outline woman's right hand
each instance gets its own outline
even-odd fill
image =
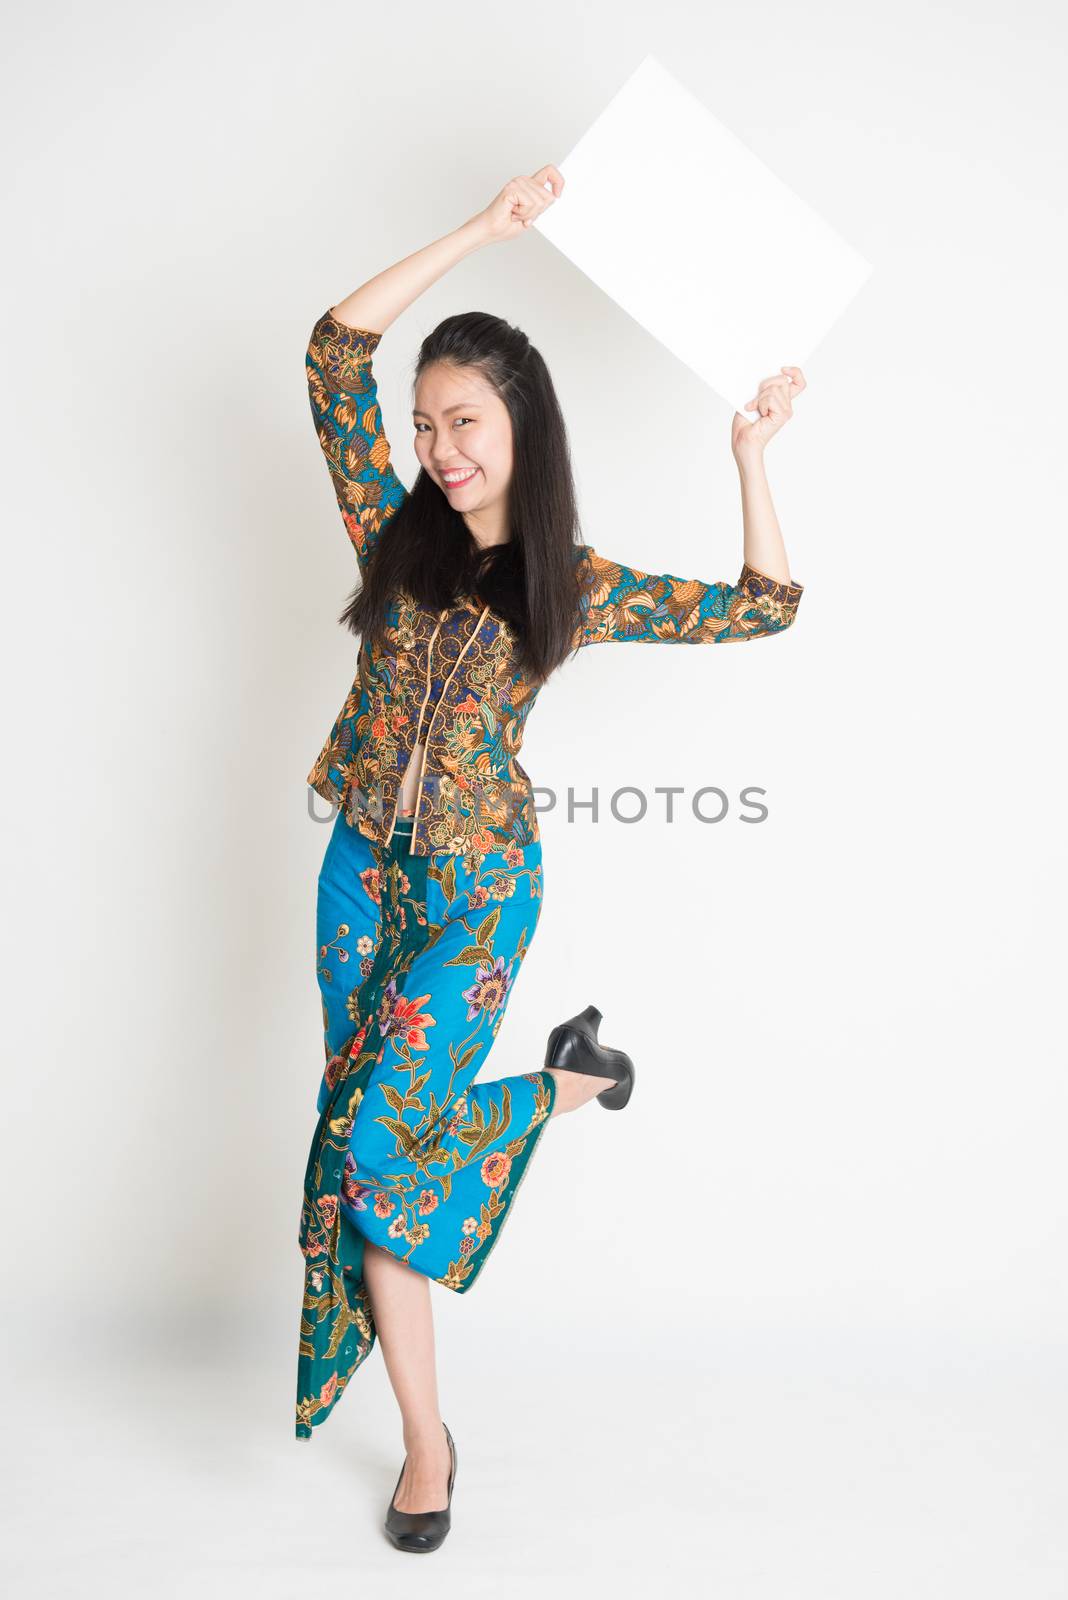
[[[503,242],[522,234],[530,223],[558,198],[566,181],[555,166],[548,164],[531,176],[518,176],[507,182],[486,209],[471,219],[472,226],[476,228],[484,243]],[[546,180],[551,185],[552,194],[544,186]]]

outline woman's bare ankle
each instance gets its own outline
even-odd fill
[[[438,1458],[443,1450],[448,1455],[448,1445],[443,1423],[440,1418],[421,1418],[402,1425],[402,1436],[406,1453],[415,1458]]]
[[[606,1080],[596,1075],[562,1069],[548,1068],[556,1086],[552,1115],[577,1109],[591,1100],[607,1086]]]

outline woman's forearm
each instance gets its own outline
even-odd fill
[[[428,288],[460,260],[480,247],[484,240],[480,219],[476,217],[377,274],[330,310],[336,320],[348,326],[381,333]]]
[[[760,572],[777,581],[788,583],[792,581],[783,538],[773,504],[762,452],[739,464],[742,501],[744,560]]]

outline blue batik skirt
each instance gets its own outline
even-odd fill
[[[544,893],[540,842],[486,852],[410,854],[411,819],[399,818],[388,846],[364,838],[343,808],[333,823],[317,886],[317,959],[326,1062],[318,1097],[318,1120],[307,1165],[299,1237],[305,1271],[298,1363],[296,1437],[305,1438],[330,1412],[375,1341],[375,1325],[362,1268],[366,1240],[460,1294],[472,1287],[499,1235],[554,1105],[555,1083],[548,1071],[534,1070],[495,1081],[473,1082],[497,1037],[515,981],[536,929]]]

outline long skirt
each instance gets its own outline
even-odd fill
[[[326,1064],[318,1094],[318,1117],[307,1165],[299,1234],[305,1275],[298,1358],[296,1436],[306,1440],[327,1417],[376,1341],[375,1322],[363,1271],[365,1241],[370,1241],[436,1282],[461,1294],[472,1287],[498,1237],[553,1108],[556,1083],[545,1069],[493,1081],[473,1082],[497,1036],[520,968],[537,926],[543,895],[541,848],[538,842],[487,852],[410,854],[411,821],[400,817],[388,846],[364,838],[341,809],[332,827],[317,885],[318,979],[322,1000]]]

